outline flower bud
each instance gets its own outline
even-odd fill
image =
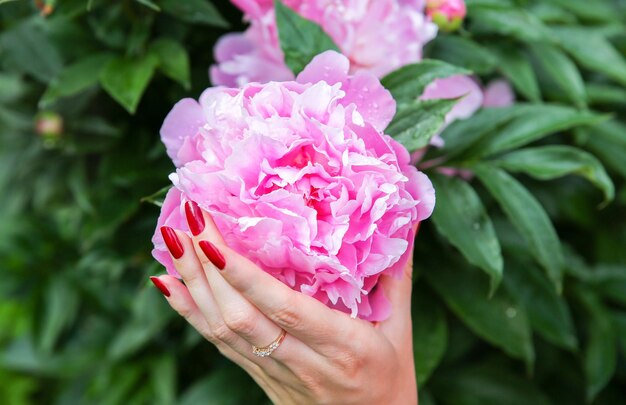
[[[427,0],[426,5],[426,12],[433,22],[437,24],[442,31],[451,32],[459,28],[467,12],[464,0]]]
[[[45,146],[55,146],[63,132],[63,119],[59,114],[52,112],[40,112],[35,119],[35,132],[43,139]]]

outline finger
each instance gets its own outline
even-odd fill
[[[222,267],[220,252],[214,249],[214,245],[202,239],[212,237],[209,233],[215,226],[209,214],[205,215],[194,202],[187,202],[185,209],[190,227],[195,234],[194,241],[194,246],[205,270],[205,274],[225,323],[229,328],[240,336],[252,346],[265,347],[272,343],[282,333],[282,328],[267,317],[254,305],[227,282],[220,273],[217,267]],[[300,363],[311,365],[319,360],[317,354],[295,337],[288,335],[284,339],[280,347],[272,354],[273,358],[289,366]],[[221,236],[212,239],[223,243]]]
[[[149,278],[164,295],[170,306],[207,340],[212,340],[212,335],[209,324],[193,299],[186,286],[174,277],[167,275]],[[225,347],[225,353],[231,360],[236,361],[243,358],[229,347]]]
[[[177,271],[183,279],[189,294],[208,324],[209,328],[205,337],[217,346],[220,351],[224,351],[224,346],[228,346],[242,357],[260,366],[273,375],[284,377],[286,372],[283,367],[255,356],[252,352],[249,344],[237,334],[231,330],[225,322],[204,273],[202,266],[195,253],[193,245],[189,237],[184,233],[164,226],[163,232],[166,243],[172,254],[172,258]]]
[[[358,321],[350,319],[348,315],[332,310],[313,298],[294,291],[261,269],[249,260],[226,246],[211,216],[207,213],[200,211],[202,219],[198,220],[203,226],[195,228],[198,232],[196,237],[201,243],[196,243],[199,258],[206,257],[214,269],[220,269],[219,273],[227,282],[233,289],[256,307],[268,318],[290,334],[315,350],[330,343],[334,345],[339,341],[348,343],[353,324]]]
[[[207,340],[211,340],[212,335],[209,324],[193,299],[186,286],[176,278],[168,275],[150,278],[155,285],[164,295],[170,306]],[[268,384],[269,377],[265,375],[259,366],[235,351],[229,345],[223,345],[220,349],[221,353],[231,360],[238,364],[254,379],[260,384],[267,388],[271,388],[272,384]]]

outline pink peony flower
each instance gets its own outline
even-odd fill
[[[459,28],[463,21],[467,13],[466,5],[464,0],[426,0],[426,10],[427,14],[438,26],[441,30],[449,32],[453,31]]]
[[[399,276],[411,253],[414,224],[430,216],[435,202],[435,194],[429,179],[410,164],[408,151],[383,132],[395,112],[395,101],[374,76],[364,72],[349,76],[349,60],[336,52],[329,51],[316,56],[295,81],[246,84],[242,89],[220,87],[206,90],[198,100],[184,99],[174,106],[162,126],[161,136],[178,168],[170,177],[175,187],[167,195],[157,226],[169,225],[187,232],[183,219],[183,203],[192,199],[212,215],[228,245],[292,288],[314,297],[332,307],[367,320],[384,320],[389,314],[389,305],[377,283],[382,274]],[[176,275],[160,235],[155,232],[153,256]]]
[[[424,0],[285,0],[285,4],[302,16],[319,24],[338,46],[342,53],[351,60],[351,73],[366,71],[380,77],[404,65],[422,60],[422,46],[436,36],[437,28],[424,14]],[[232,0],[245,14],[245,18],[251,22],[247,32],[227,35],[220,39],[215,49],[216,64],[209,71],[214,85],[239,86],[249,82],[262,82],[294,79],[292,73],[287,69],[279,43],[272,0]]]
[[[482,106],[486,108],[505,107],[512,105],[515,101],[515,94],[509,82],[503,79],[495,79],[488,83],[484,90],[483,104]]]

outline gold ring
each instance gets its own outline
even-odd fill
[[[263,347],[258,347],[253,345],[252,348],[253,354],[259,357],[266,357],[270,356],[273,352],[275,350],[280,346],[284,339],[286,335],[286,331],[281,329],[281,332],[277,338],[268,345]]]

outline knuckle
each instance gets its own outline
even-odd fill
[[[188,306],[183,306],[179,308],[177,308],[177,311],[181,317],[183,317],[188,323],[192,324],[192,318],[194,314],[194,310],[192,307]]]
[[[225,324],[230,330],[236,333],[246,336],[251,336],[254,331],[256,326],[254,321],[253,316],[249,311],[228,311],[223,314]]]
[[[355,379],[359,373],[363,368],[365,362],[364,358],[360,356],[353,352],[349,353],[345,353],[339,356],[336,360],[337,364],[344,375],[348,381]]]
[[[299,378],[300,382],[309,396],[316,399],[316,403],[323,403],[322,398],[326,397],[325,396],[325,390],[320,382],[318,377],[310,373],[300,374]]]
[[[183,280],[187,286],[200,285],[204,277],[204,273],[199,269],[188,269],[184,271],[179,270],[180,275],[182,276]]]
[[[218,342],[222,342],[227,343],[232,341],[232,337],[233,333],[230,329],[226,324],[220,324],[211,327],[211,331],[210,333],[212,340]]]
[[[291,300],[287,300],[284,304],[277,308],[273,313],[273,317],[278,324],[284,328],[291,329],[298,329],[301,325],[301,318],[297,310],[298,306],[293,304]]]

